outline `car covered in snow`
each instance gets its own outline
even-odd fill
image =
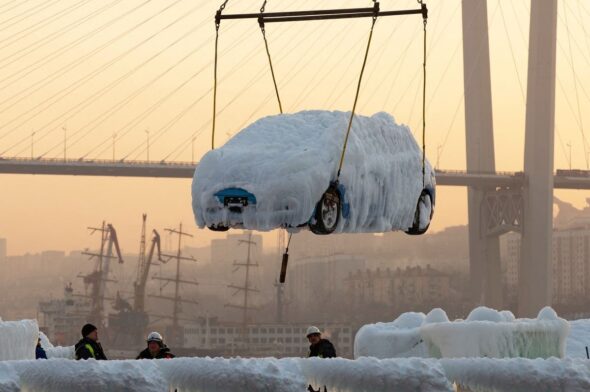
[[[433,214],[436,196],[434,171],[426,160],[423,171],[422,152],[408,127],[397,124],[391,115],[382,112],[369,116],[355,116],[340,177],[337,174],[350,113],[335,111],[303,111],[298,113],[269,116],[258,120],[239,132],[224,145],[205,154],[196,168],[192,187],[193,209],[197,225],[219,231],[237,228],[266,231],[278,228],[290,229],[307,228],[317,234],[328,234],[336,232],[384,232],[394,230],[402,230],[409,234],[423,234],[428,228]]]

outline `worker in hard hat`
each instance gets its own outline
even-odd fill
[[[171,359],[175,357],[170,351],[170,349],[165,345],[161,334],[157,332],[151,332],[146,339],[147,343],[147,348],[140,352],[136,359]]]
[[[334,347],[332,343],[327,339],[323,339],[320,329],[314,326],[310,326],[307,330],[307,337],[310,344],[309,353],[308,357],[331,358],[336,357],[336,352]]]

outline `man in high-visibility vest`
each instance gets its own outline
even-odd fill
[[[81,333],[83,337],[75,346],[75,355],[77,360],[86,359],[107,360],[107,358],[98,339],[98,333],[97,328],[91,324],[87,324],[83,326]]]

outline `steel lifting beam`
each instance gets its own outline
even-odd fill
[[[344,19],[370,17],[393,16],[421,14],[425,20],[428,15],[428,10],[426,4],[422,3],[421,8],[416,9],[389,11],[380,11],[379,3],[375,2],[374,7],[368,8],[333,9],[284,12],[255,13],[235,14],[222,14],[220,10],[216,13],[215,20],[216,24],[220,24],[220,21],[224,19],[257,19],[260,24],[282,22],[306,21],[317,20]]]

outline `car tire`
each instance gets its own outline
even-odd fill
[[[209,229],[209,230],[217,232],[225,232],[229,230],[229,228],[228,226],[220,225],[213,225],[208,227]]]
[[[332,234],[336,229],[340,220],[342,201],[341,203],[341,198],[336,186],[331,185],[322,196],[315,209],[315,213],[313,218],[309,225],[310,230],[315,234],[322,235]]]
[[[418,200],[414,216],[414,220],[412,225],[407,231],[406,229],[406,234],[411,235],[421,235],[427,232],[433,215],[434,209],[432,203],[432,199],[429,193],[425,190],[423,190]],[[425,227],[420,227],[420,223],[423,217],[421,215],[424,211],[423,207],[430,208],[428,223]]]

